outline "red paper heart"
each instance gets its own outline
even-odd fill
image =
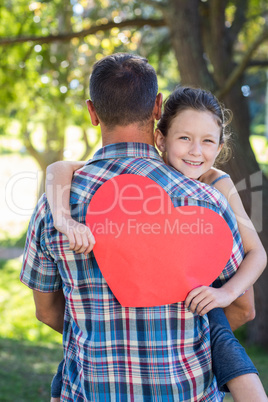
[[[195,206],[185,206],[174,208],[170,198],[163,188],[149,178],[125,173],[107,181],[98,189],[92,198],[87,212],[86,223],[91,229],[96,239],[96,243],[93,251],[104,278],[114,295],[123,307],[140,307],[155,306],[184,301],[189,291],[198,286],[209,285],[219,276],[231,255],[233,240],[231,230],[223,218],[215,212],[207,208]]]

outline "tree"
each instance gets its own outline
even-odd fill
[[[94,143],[89,141],[85,116],[88,116],[82,105],[85,95],[88,77],[87,72],[78,66],[73,64],[73,53],[79,54],[79,50],[70,42],[61,43],[55,42],[50,45],[42,45],[28,42],[23,45],[10,48],[2,48],[0,62],[2,75],[0,75],[3,116],[0,123],[3,132],[11,121],[15,120],[19,122],[18,129],[23,143],[27,151],[38,163],[43,173],[43,179],[41,184],[40,193],[44,191],[44,183],[47,164],[63,159],[64,155],[66,132],[68,125],[73,124],[79,125],[84,145],[84,152],[80,159],[86,159]],[[71,30],[72,8],[69,1],[65,0],[44,7],[41,3],[31,3],[25,14],[26,3],[21,2],[11,7],[9,1],[9,7],[1,9],[3,21],[11,28],[4,27],[14,32],[26,30],[35,33],[47,29],[48,23],[62,31]],[[44,12],[46,18],[42,23],[39,16]],[[42,133],[42,136],[38,135],[38,131]],[[95,142],[99,139],[97,135]]]
[[[267,204],[262,205],[263,200],[268,203],[268,181],[261,174],[249,141],[250,131],[250,118],[247,98],[242,94],[241,87],[245,84],[245,72],[256,65],[268,65],[267,52],[268,27],[267,22],[267,9],[264,0],[239,0],[235,1],[219,0],[156,0],[132,1],[98,0],[87,2],[81,0],[73,3],[73,14],[68,26],[47,27],[47,33],[25,30],[28,34],[22,35],[23,30],[11,35],[0,40],[3,53],[20,45],[25,47],[18,57],[24,58],[30,44],[38,44],[50,49],[57,44],[72,44],[75,57],[79,60],[77,49],[86,44],[89,55],[83,55],[85,62],[90,63],[101,55],[109,54],[115,51],[136,51],[148,57],[156,65],[159,75],[166,77],[180,78],[182,84],[197,85],[212,90],[234,113],[233,126],[236,138],[235,157],[231,159],[225,167],[237,184],[246,209],[256,225],[265,246],[268,247],[268,223]],[[268,323],[266,319],[268,311],[268,271],[256,285],[256,306],[258,314],[254,322],[254,331],[250,331],[250,340],[268,346]],[[175,75],[170,62],[175,55],[179,73]],[[31,3],[40,4],[45,8],[52,3]],[[262,185],[262,195],[257,191]]]

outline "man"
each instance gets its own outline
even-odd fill
[[[54,229],[52,217],[44,194],[36,208],[31,221],[28,234],[21,277],[21,281],[33,289],[37,318],[57,331],[62,332],[65,360],[61,401],[192,401],[221,401],[222,397],[211,371],[209,329],[206,316],[202,317],[187,311],[183,303],[149,308],[125,308],[120,305],[109,288],[99,269],[93,253],[89,257],[71,252],[64,237]],[[73,179],[70,204],[73,218],[84,224],[87,208],[94,193],[105,181],[121,174],[136,174],[149,177],[166,190],[172,199],[174,206],[189,204],[209,207],[224,217],[232,231],[234,239],[233,251],[228,266],[222,275],[227,279],[237,270],[236,262],[242,259],[242,245],[235,220],[224,198],[215,190],[211,188],[209,200],[203,185],[187,179],[179,173],[165,165],[155,149],[153,140],[154,120],[160,118],[162,101],[162,95],[158,94],[157,79],[154,69],[142,57],[126,54],[117,54],[104,58],[95,64],[90,81],[90,99],[87,103],[93,125],[101,125],[103,146]],[[193,200],[188,196],[193,193],[198,194]]]

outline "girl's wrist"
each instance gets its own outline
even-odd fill
[[[229,301],[229,305],[230,304],[239,297],[240,294],[237,294],[237,291],[231,287],[226,285],[230,285],[227,283],[226,284],[222,286],[222,289],[227,293],[227,297]]]
[[[60,226],[66,224],[72,218],[70,213],[63,213],[62,210],[57,212],[57,211],[53,213],[53,220],[55,224]]]

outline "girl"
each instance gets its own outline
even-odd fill
[[[236,216],[246,255],[236,274],[229,281],[219,288],[203,286],[196,288],[189,293],[185,301],[186,306],[193,312],[203,315],[209,313],[213,362],[213,370],[218,382],[219,388],[226,391],[226,383],[235,401],[268,401],[260,381],[255,368],[243,349],[234,337],[230,327],[223,312],[219,307],[225,308],[233,303],[234,308],[226,311],[233,330],[240,326],[238,321],[234,320],[235,300],[254,284],[266,266],[266,254],[252,223],[244,210],[242,203],[233,183],[228,175],[213,167],[216,159],[223,151],[227,135],[226,113],[212,93],[199,89],[179,87],[169,96],[164,105],[164,112],[158,124],[155,134],[155,141],[157,146],[162,153],[165,162],[192,180],[198,180],[207,185],[216,187],[228,200]],[[69,195],[71,178],[74,171],[83,166],[84,162],[57,162],[47,168],[47,196],[53,216],[55,227],[69,238],[70,248],[77,252],[87,254],[92,250],[95,240],[89,228],[71,219],[69,204]],[[245,390],[251,387],[252,395],[247,391],[245,397]],[[228,341],[228,356],[225,355]],[[251,290],[244,296],[250,297]],[[62,192],[59,198],[59,188]],[[60,369],[57,377],[61,376]],[[51,401],[60,400],[55,398]]]

